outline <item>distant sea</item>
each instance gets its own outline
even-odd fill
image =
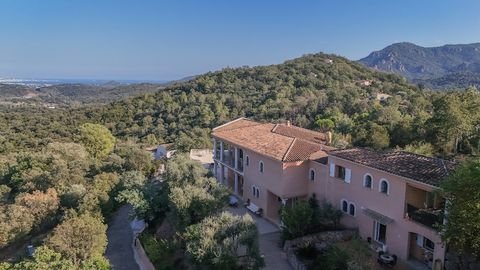
[[[92,85],[115,84],[125,84],[148,83],[156,83],[161,84],[169,82],[165,80],[115,80],[83,79],[33,79],[11,78],[0,78],[0,84],[8,84],[21,85],[33,87],[42,87],[60,84],[87,84]]]

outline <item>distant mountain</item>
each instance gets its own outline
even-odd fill
[[[415,83],[422,84],[431,88],[462,88],[470,86],[480,87],[480,43],[452,45],[446,45],[438,47],[423,47],[410,43],[405,42],[393,44],[379,51],[374,52],[358,61],[367,66],[378,70],[395,73],[403,76]]]

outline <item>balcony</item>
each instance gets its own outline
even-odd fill
[[[241,172],[243,172],[243,158],[238,158],[237,161],[237,170]]]
[[[235,163],[234,156],[234,152],[231,150],[224,150],[223,154],[223,158],[222,162],[232,167],[234,167]]]
[[[443,214],[443,210],[441,209],[425,208],[421,209],[409,204],[407,204],[407,212],[408,218],[412,221],[419,223],[433,229],[438,229],[438,225],[442,224],[444,215]]]
[[[406,209],[405,216],[411,220],[418,223],[433,229],[438,229],[438,225],[442,224],[443,222],[445,203],[445,199],[433,190],[427,190],[409,185],[407,185],[406,194]]]

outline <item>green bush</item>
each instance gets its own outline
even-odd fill
[[[160,240],[156,239],[155,235],[146,231],[141,234],[139,238],[146,253],[150,260],[157,270],[170,270],[179,269],[175,259],[174,254],[176,249],[176,245],[165,240]]]
[[[312,266],[312,270],[343,270],[348,269],[348,262],[350,259],[349,254],[345,251],[335,246],[332,246],[318,256]]]

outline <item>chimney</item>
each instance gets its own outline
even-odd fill
[[[288,119],[286,124],[288,128],[289,126],[290,128],[291,124],[290,119],[289,121]]]
[[[326,133],[327,137],[327,143],[329,146],[332,142],[332,139],[333,135],[331,131],[329,131]]]

